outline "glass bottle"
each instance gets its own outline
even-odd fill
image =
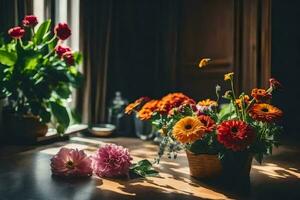
[[[116,130],[117,134],[120,134],[126,131],[126,120],[124,114],[125,107],[128,105],[128,101],[126,99],[122,98],[121,92],[117,91],[114,98],[110,104],[108,111],[108,123],[112,124],[116,126]]]

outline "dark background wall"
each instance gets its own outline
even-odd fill
[[[284,123],[286,134],[295,137],[300,138],[299,128],[300,122],[300,105],[299,107],[300,89],[299,85],[300,77],[300,26],[299,22],[300,18],[300,1],[296,0],[289,0],[285,1],[279,0],[273,0],[272,3],[272,75],[282,82],[284,87],[283,91],[274,96],[273,101],[275,104],[282,108],[285,114],[284,119]]]

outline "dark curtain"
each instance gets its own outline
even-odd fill
[[[98,123],[107,121],[105,115],[110,101],[113,99],[116,91],[121,91],[123,97],[131,101],[138,97],[147,95],[154,98],[157,98],[173,89],[173,73],[175,64],[176,52],[177,30],[178,0],[155,0],[151,1],[145,0],[91,0],[87,1],[81,0],[81,39],[82,49],[84,56],[84,63],[85,85],[83,89],[79,94],[78,106],[82,112],[84,122]]]
[[[0,0],[0,33],[4,33],[4,36],[7,36],[7,33],[8,29],[16,25],[20,25],[22,21],[22,20],[26,14],[32,14],[32,0]]]
[[[111,100],[114,96],[115,91],[121,91],[126,98],[131,101],[141,96],[149,96],[153,98],[157,98],[164,94],[172,89],[172,69],[175,65],[176,49],[177,19],[176,21],[178,0],[167,0],[163,1],[155,0],[151,1],[143,0],[125,0],[121,1],[116,1],[114,8],[114,15],[112,27],[111,53],[108,74],[108,86],[107,101]]]
[[[113,0],[80,0],[80,23],[81,49],[84,55],[83,70],[85,77],[84,87],[78,93],[78,107],[82,114],[83,122],[96,123],[103,122],[105,118],[105,100],[107,85],[107,78],[108,60],[110,44],[111,30]]]

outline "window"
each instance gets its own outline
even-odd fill
[[[47,19],[50,19],[56,24],[60,22],[64,22],[68,23],[71,28],[72,32],[72,33],[71,37],[67,40],[66,45],[70,46],[74,51],[78,51],[79,49],[79,4],[80,0],[33,0],[33,14],[37,16],[40,22],[41,22]]]

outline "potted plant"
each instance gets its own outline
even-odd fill
[[[196,104],[194,100],[181,93],[175,93],[167,95],[160,100],[152,100],[148,105],[144,101],[138,100],[127,107],[126,112],[130,113],[133,111],[137,112],[141,119],[148,120],[159,129],[163,138],[160,144],[157,161],[157,163],[166,150],[169,158],[176,158],[177,152],[185,148],[186,151],[191,175],[197,178],[210,178],[223,176],[226,180],[246,179],[249,175],[253,156],[261,164],[263,156],[271,154],[273,146],[278,144],[277,137],[282,129],[277,123],[282,116],[282,111],[274,106],[267,103],[270,99],[274,90],[280,87],[280,83],[274,79],[270,79],[270,87],[267,89],[253,89],[251,94],[252,99],[247,95],[243,93],[237,96],[234,90],[233,73],[229,73],[224,76],[225,81],[229,81],[231,86],[231,90],[225,92],[223,98],[230,101],[219,108],[220,93],[221,89],[219,85],[216,88],[217,100],[207,99],[200,101]]]
[[[66,23],[60,23],[56,25],[53,32],[50,30],[51,24],[50,20],[45,21],[36,28],[38,21],[35,16],[31,15],[25,17],[22,22],[23,26],[19,26],[9,29],[8,34],[11,39],[8,41],[1,40],[0,47],[0,57],[1,93],[7,98],[8,104],[5,108],[5,123],[7,131],[18,137],[22,135],[33,137],[42,136],[46,134],[48,129],[47,125],[50,121],[54,122],[57,132],[61,134],[66,130],[70,122],[70,117],[66,105],[66,101],[70,96],[72,92],[71,88],[75,88],[79,86],[82,79],[82,75],[78,70],[78,65],[81,61],[82,57],[80,53],[71,51],[69,47],[63,45],[63,42],[71,35],[71,31]]]

